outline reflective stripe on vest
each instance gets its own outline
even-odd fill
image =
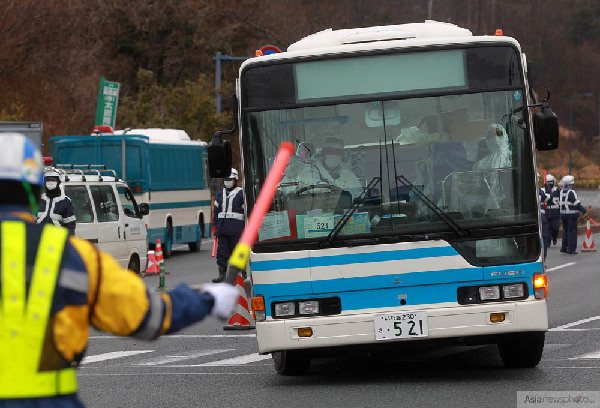
[[[222,211],[218,214],[218,218],[223,219],[234,219],[244,221],[244,213],[233,212],[233,201],[242,190],[240,187],[237,187],[231,191],[229,195],[224,187],[222,194]]]
[[[1,224],[1,263],[0,276],[2,284],[0,298],[0,398],[32,398],[71,394],[78,390],[75,368],[42,372],[38,371],[58,275],[68,231],[48,224],[43,229],[33,269],[28,295],[26,291],[26,224],[18,221],[6,221]]]
[[[579,210],[569,208],[572,206],[576,206],[579,202],[576,194],[573,190],[562,190],[560,193],[560,213],[569,215],[570,214],[579,214]],[[568,199],[569,193],[573,191],[575,201],[574,203],[569,202]]]

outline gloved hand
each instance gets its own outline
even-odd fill
[[[586,220],[590,218],[588,213],[584,213],[586,214],[583,214],[583,219]]]
[[[211,314],[223,320],[230,318],[235,311],[238,301],[239,293],[237,288],[227,283],[217,283],[215,284],[207,284],[202,287],[202,292],[212,295],[214,299],[214,303]]]

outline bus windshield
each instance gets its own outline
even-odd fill
[[[284,240],[323,240],[351,208],[353,212],[337,236],[338,240],[365,238],[372,236],[423,234],[453,231],[440,217],[440,211],[463,229],[482,229],[512,225],[536,224],[537,218],[530,136],[517,123],[524,118],[524,88],[520,86],[509,87],[507,78],[500,78],[494,89],[475,91],[473,82],[486,86],[467,75],[459,81],[456,67],[453,73],[454,81],[435,83],[450,86],[452,93],[427,96],[409,88],[410,81],[403,81],[402,95],[389,99],[379,96],[380,84],[373,88],[378,97],[351,102],[336,84],[330,94],[325,90],[295,90],[297,95],[313,95],[310,105],[302,106],[301,99],[295,99],[295,105],[282,109],[247,109],[243,121],[244,161],[249,204],[255,199],[281,142],[290,141],[297,147],[283,178],[272,211],[267,215],[259,236],[259,241]],[[356,87],[363,95],[372,91],[364,87]],[[267,107],[270,103],[263,99],[257,102]],[[454,55],[449,59],[454,62],[461,60]],[[328,103],[318,104],[319,97]]]

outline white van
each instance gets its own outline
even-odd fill
[[[118,178],[113,170],[106,169],[102,166],[97,166],[59,165],[56,169],[61,175],[61,187],[72,202],[76,219],[75,235],[94,243],[99,249],[112,255],[121,266],[129,269],[138,274],[143,274],[147,266],[147,255],[148,251],[147,236],[147,228],[141,216],[148,215],[149,209],[148,204],[137,204],[134,197],[127,184]]]

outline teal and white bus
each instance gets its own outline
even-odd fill
[[[116,171],[119,178],[125,180],[134,194],[136,201],[149,204],[149,214],[144,217],[148,230],[148,242],[152,247],[160,238],[164,257],[171,257],[173,244],[188,244],[190,251],[199,251],[202,237],[209,237],[212,207],[209,175],[207,169],[207,154],[205,142],[191,140],[185,131],[172,129],[132,129],[83,136],[57,136],[50,139],[52,156],[55,164],[72,164],[77,165],[100,164]]]
[[[239,129],[247,212],[251,210],[281,141],[290,141],[297,146],[250,256],[254,311],[259,353],[271,353],[280,374],[305,374],[313,357],[336,353],[345,348],[399,348],[420,343],[498,344],[504,364],[515,367],[535,367],[541,358],[547,326],[547,286],[542,259],[538,191],[536,186],[535,149],[548,150],[558,147],[558,121],[545,100],[537,103],[527,78],[526,60],[516,39],[504,36],[473,36],[471,32],[451,24],[428,21],[424,23],[318,32],[291,45],[286,52],[247,59],[241,66],[237,87]],[[343,142],[337,148],[343,168],[352,172],[363,188],[358,195],[337,185],[336,176],[320,178],[331,139]]]

